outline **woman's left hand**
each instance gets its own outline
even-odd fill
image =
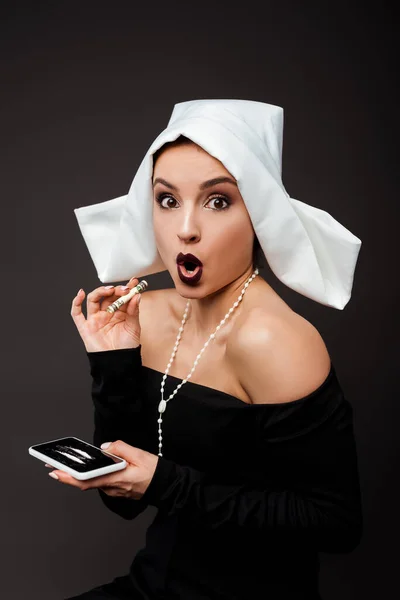
[[[67,473],[61,470],[54,470],[49,475],[55,474],[60,482],[71,485],[85,491],[90,489],[101,488],[107,495],[135,499],[140,499],[147,489],[154,474],[158,460],[158,456],[141,449],[131,446],[120,440],[111,443],[105,450],[124,459],[128,463],[126,468],[115,472],[85,480],[79,480]]]

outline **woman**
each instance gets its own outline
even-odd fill
[[[140,293],[113,315],[105,308],[128,291],[121,286],[100,286],[87,295],[87,318],[82,314],[83,290],[73,299],[71,314],[85,345],[93,379],[92,395],[95,409],[94,445],[110,442],[106,450],[128,460],[127,469],[83,483],[58,470],[59,481],[85,490],[98,489],[105,506],[126,519],[133,519],[151,504],[159,510],[147,532],[146,545],[136,554],[128,574],[74,597],[78,599],[178,598],[237,599],[257,598],[318,600],[318,552],[349,552],[359,544],[362,531],[362,513],[351,404],[345,399],[324,341],[314,326],[292,310],[260,276],[255,264],[257,240],[252,218],[235,177],[221,161],[191,139],[181,135],[159,146],[152,154],[152,224],[158,257],[173,278],[174,288],[145,292],[139,308]],[[138,284],[137,276],[128,282],[128,289]],[[92,257],[101,255],[91,247]],[[328,298],[334,306],[333,293]]]

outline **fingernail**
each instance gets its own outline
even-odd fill
[[[109,285],[104,287],[106,288],[104,289],[111,289],[115,287],[114,285]]]
[[[139,294],[139,297],[137,301],[137,304],[139,304],[141,300],[141,294]]]
[[[52,473],[48,473],[49,476],[53,478],[58,480],[59,478],[55,473],[51,472]]]
[[[120,289],[124,290],[129,289],[129,286],[127,285],[125,285],[120,287],[122,288]]]
[[[77,294],[77,297],[79,295],[82,290],[82,288],[80,288]]]
[[[101,448],[104,449],[108,448],[111,444],[111,442],[104,442],[106,443],[101,444]]]

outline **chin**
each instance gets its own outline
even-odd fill
[[[182,297],[189,299],[197,299],[205,297],[207,295],[204,290],[204,285],[201,285],[200,282],[194,286],[187,285],[178,278],[175,282],[174,281],[176,290]]]
[[[174,283],[176,291],[181,296],[188,299],[197,299],[202,298],[208,295],[205,291],[206,287],[204,280],[204,272],[200,280],[200,281],[193,285],[188,284],[182,281],[179,276],[175,269],[174,275],[171,277]]]

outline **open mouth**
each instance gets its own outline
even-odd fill
[[[189,284],[196,284],[200,279],[202,275],[203,267],[199,265],[189,262],[185,261],[184,263],[178,263],[177,268],[178,274],[182,282]]]
[[[177,257],[177,266],[178,274],[180,278],[184,283],[191,284],[196,284],[200,279],[202,275],[203,267],[202,262],[195,256],[191,254],[187,254],[179,253]]]
[[[181,262],[180,265],[185,273],[185,274],[190,275],[194,274],[199,268],[200,268],[198,264],[188,261],[186,261],[182,264]]]

